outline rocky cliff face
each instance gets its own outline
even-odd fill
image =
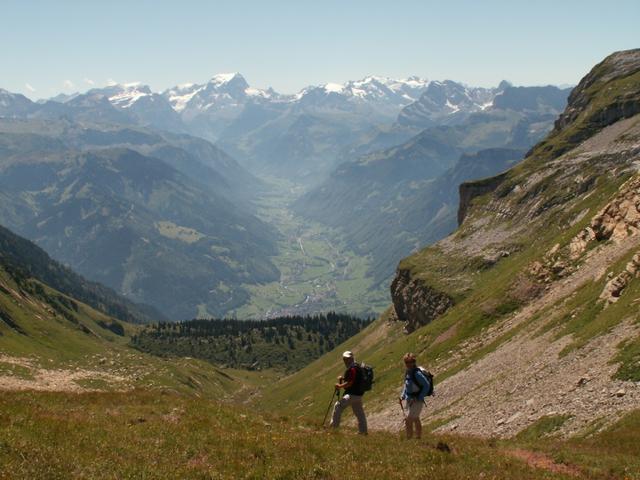
[[[589,114],[595,123],[594,127],[603,127],[612,123],[621,118],[627,118],[640,112],[639,93],[636,89],[631,90],[619,100],[608,105],[604,105],[602,109],[594,108],[590,112],[587,108],[591,102],[594,94],[610,81],[628,77],[640,71],[640,49],[618,52],[611,55],[593,68],[581,81],[569,96],[567,108],[560,116],[556,122],[552,135],[560,132],[577,120],[581,114]]]
[[[459,187],[459,205],[457,217],[458,221],[458,225],[461,225],[470,206],[473,199],[493,191],[500,185],[506,176],[506,174],[502,174],[486,179],[462,183]]]
[[[453,299],[446,294],[435,289],[421,282],[417,279],[411,277],[410,271],[399,269],[391,285],[392,298],[396,315],[399,320],[405,323],[405,330],[410,333],[420,326],[425,325],[443,313],[453,305]]]

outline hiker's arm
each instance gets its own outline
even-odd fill
[[[345,389],[350,387],[354,384],[353,380],[348,380],[350,381],[344,381],[346,382],[336,384],[336,389]]]
[[[408,382],[406,376],[405,378],[401,395],[400,400],[406,400],[408,396]]]
[[[345,377],[344,382],[336,384],[336,389],[343,389],[348,388],[352,386],[355,380],[356,376],[354,369],[350,369],[348,373],[346,379]]]

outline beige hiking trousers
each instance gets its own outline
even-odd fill
[[[352,410],[358,421],[358,429],[360,434],[367,434],[367,422],[364,410],[361,396],[346,394],[339,400],[335,404],[331,424],[332,428],[339,428],[341,417],[343,410],[349,406],[351,406]]]

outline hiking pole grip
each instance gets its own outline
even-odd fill
[[[332,394],[330,401],[321,426],[324,427],[329,412],[333,403],[333,399],[334,395],[338,396],[339,398],[339,389],[335,388],[334,393],[335,394]]]

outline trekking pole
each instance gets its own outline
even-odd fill
[[[335,389],[333,394],[332,395],[326,412],[321,426],[325,427],[324,426],[326,421],[326,419],[333,403],[333,399],[334,395],[339,397],[339,393],[340,391],[339,389]]]
[[[402,411],[403,418],[402,423],[405,424],[406,424],[406,420],[407,416],[406,416],[404,407],[401,398],[399,398],[398,400]]]
[[[403,404],[401,398],[398,398],[399,404],[401,408],[403,416],[403,418],[406,418],[406,416]]]

